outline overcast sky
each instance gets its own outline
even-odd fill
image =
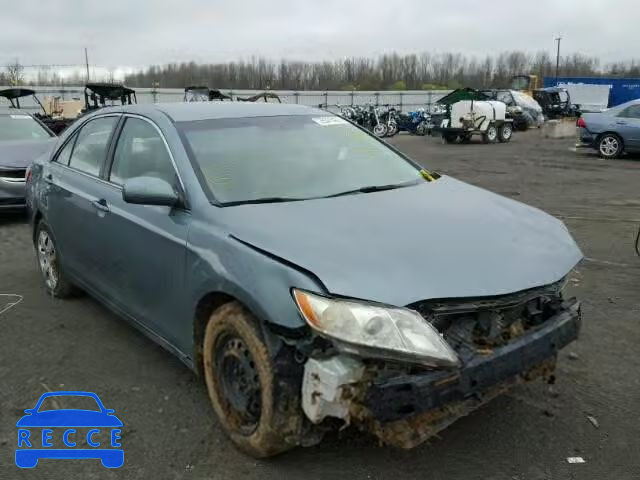
[[[640,56],[639,0],[533,0],[487,1],[459,0],[452,1],[406,0],[236,0],[231,1],[199,0],[71,0],[37,1],[0,0],[0,6],[5,13],[0,30],[0,66],[18,57],[23,64],[78,64],[84,61],[83,47],[88,47],[90,63],[107,67],[140,67],[177,61],[217,62],[235,60],[255,55],[275,59],[321,60],[350,56],[376,56],[385,52],[457,52],[481,56],[504,50],[555,51],[554,37],[559,33],[564,37],[562,47],[564,52],[579,52],[600,57],[604,63]]]

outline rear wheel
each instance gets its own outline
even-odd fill
[[[36,253],[39,267],[47,290],[53,297],[63,298],[71,296],[75,290],[72,284],[66,278],[61,267],[58,250],[49,226],[41,220],[36,227],[35,242]]]
[[[609,133],[602,136],[599,140],[598,145],[598,149],[601,157],[607,159],[613,159],[619,157],[623,150],[623,144],[621,139],[617,135],[612,133]]]
[[[507,122],[508,123],[503,123],[500,127],[498,131],[498,138],[499,142],[504,143],[506,143],[510,141],[512,137],[513,132],[513,128],[511,123]]]
[[[471,133],[467,133],[459,136],[461,143],[470,143],[472,138],[472,134]]]
[[[238,302],[230,302],[217,309],[211,316],[206,328],[203,348],[204,374],[211,402],[221,424],[229,437],[240,450],[256,458],[262,458],[274,455],[289,449],[294,446],[286,441],[286,437],[294,437],[303,422],[299,400],[295,395],[281,390],[272,358],[256,327],[256,319]]]
[[[495,143],[498,139],[498,131],[495,125],[491,124],[492,125],[489,125],[486,131],[482,136],[483,143]]]
[[[457,134],[445,133],[442,137],[444,143],[449,144],[455,143],[457,139]]]

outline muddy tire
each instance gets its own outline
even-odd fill
[[[60,259],[54,237],[49,226],[44,221],[40,221],[36,227],[34,244],[36,251],[37,262],[44,281],[45,287],[49,294],[58,298],[66,298],[74,295],[78,291],[68,280],[61,265]]]
[[[213,312],[206,327],[203,348],[204,376],[212,406],[224,430],[238,449],[255,458],[270,457],[294,447],[296,443],[286,439],[295,437],[302,424],[302,414],[299,398],[299,390],[283,389],[283,384],[278,377],[273,360],[259,332],[256,321],[249,311],[237,302],[229,302]]]

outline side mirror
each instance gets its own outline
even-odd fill
[[[154,205],[174,207],[180,203],[180,197],[169,183],[161,179],[154,177],[143,176],[139,177],[135,177],[125,181],[122,192],[122,196],[124,201],[131,204]]]

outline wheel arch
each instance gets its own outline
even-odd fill
[[[227,293],[219,291],[213,291],[205,294],[200,298],[196,305],[193,322],[193,339],[194,369],[199,376],[204,378],[203,363],[203,344],[206,327],[211,314],[217,309],[223,305],[230,302],[235,301],[241,304],[247,309],[246,305],[235,297]]]
[[[37,208],[32,216],[32,240],[35,245],[36,239],[36,233],[38,225],[42,219],[43,217],[42,212],[38,209]]]
[[[617,132],[610,130],[606,130],[608,131],[602,131],[604,132],[598,134],[596,138],[596,143],[599,143],[602,138],[606,135],[613,135],[617,137],[620,141],[624,150],[625,144],[623,137]]]

